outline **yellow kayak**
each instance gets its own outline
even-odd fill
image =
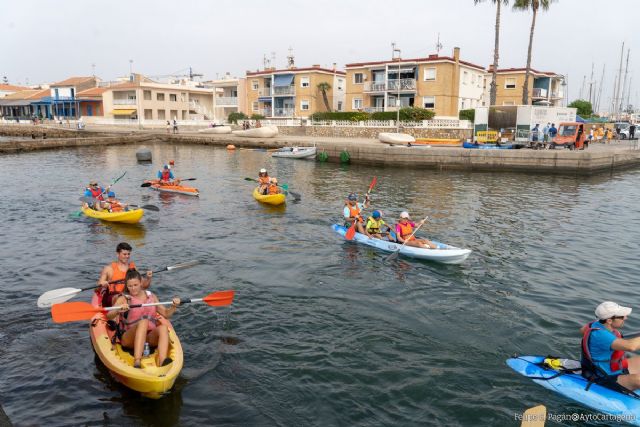
[[[253,197],[259,202],[268,204],[273,205],[281,205],[285,203],[286,195],[284,194],[267,195],[263,195],[259,193],[258,188],[255,188],[253,192]]]
[[[90,335],[94,350],[102,362],[118,382],[148,398],[158,399],[171,390],[183,366],[183,351],[179,340],[169,320],[161,316],[157,323],[167,325],[169,332],[169,347],[168,356],[174,361],[166,366],[157,366],[155,350],[148,356],[141,359],[141,368],[133,368],[134,359],[131,353],[121,347],[120,343],[112,344],[112,338],[115,332],[108,327],[105,313],[98,313],[92,319],[90,325]],[[99,298],[95,293],[92,302],[93,306],[99,306]]]
[[[143,217],[144,211],[143,209],[136,209],[127,211],[117,212],[97,211],[87,207],[82,207],[82,212],[88,217],[94,218],[106,221],[123,223],[132,224],[138,223],[141,219]]]

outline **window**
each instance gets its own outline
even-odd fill
[[[309,101],[307,100],[301,100],[300,105],[301,112],[302,111],[308,111],[309,109]]]
[[[170,110],[170,117],[168,118],[175,120],[177,120],[178,113],[177,110]]]
[[[144,119],[147,120],[151,120],[152,118],[152,110],[150,109],[144,109]]]
[[[175,94],[170,94],[169,97],[169,101],[172,102],[177,102],[177,95]]]
[[[186,110],[182,110],[181,112],[182,116],[182,120],[187,120],[187,112]]]
[[[337,85],[337,90],[341,91],[342,89],[343,91],[344,80],[342,79],[338,79],[337,82],[338,82]]]
[[[355,73],[354,76],[354,84],[362,84],[364,80],[363,75],[363,73]]]
[[[300,80],[300,84],[302,88],[306,88],[310,86],[310,82],[309,77],[301,77]]]
[[[425,68],[424,71],[424,81],[431,81],[436,80],[436,68]]]
[[[157,101],[163,101],[165,100],[165,96],[164,93],[157,93],[156,96]]]
[[[352,106],[354,110],[358,110],[362,109],[362,99],[358,98],[355,98],[354,97]]]
[[[180,96],[180,101],[182,102],[186,102],[187,98],[187,94],[185,93],[181,93]]]
[[[463,84],[467,84],[468,82],[468,73],[467,71],[463,71]]]
[[[259,111],[259,102],[255,101],[252,104],[252,111]]]
[[[258,90],[259,86],[259,84],[258,80],[252,80],[251,85],[252,83],[252,90]]]
[[[471,74],[471,84],[475,84],[476,82],[476,76],[475,74]]]
[[[505,81],[505,88],[508,89],[515,89],[516,87],[516,79],[514,78],[507,78]]]
[[[342,101],[338,101],[337,104],[337,111],[342,111],[342,105],[343,107],[342,103],[343,105]]]
[[[143,99],[146,100],[150,100],[152,99],[151,95],[151,91],[149,90],[144,90],[143,95]]]
[[[163,109],[159,109],[158,112],[158,120],[165,120],[165,110]]]
[[[424,96],[423,99],[423,108],[428,109],[435,109],[435,96]]]

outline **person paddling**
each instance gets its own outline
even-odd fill
[[[112,302],[125,290],[124,281],[126,274],[129,270],[135,270],[136,266],[130,259],[132,248],[127,242],[121,242],[116,246],[117,261],[110,264],[104,267],[97,282],[100,287],[96,292],[102,293],[102,306],[113,306]],[[143,288],[146,289],[150,286],[152,277],[152,271],[147,271],[142,283]],[[118,283],[110,283],[108,282],[122,281]]]
[[[101,210],[105,207],[104,200],[104,194],[108,191],[110,187],[105,190],[104,188],[100,186],[96,180],[91,180],[88,187],[86,188],[84,193],[84,197],[93,198],[95,203],[87,204],[88,207],[95,210]]]
[[[413,231],[416,226],[411,220],[408,212],[402,211],[400,215],[398,224],[396,226],[396,234],[398,243],[404,244],[406,239],[406,245],[409,246],[434,249],[438,247],[434,243],[426,239],[419,239],[412,235]],[[421,220],[419,224],[423,224],[425,220]]]
[[[165,164],[162,170],[157,172],[157,177],[159,181],[159,184],[164,185],[179,185],[181,180],[176,179],[168,164]]]
[[[371,215],[367,220],[365,228],[365,233],[368,237],[373,238],[381,239],[385,236],[389,237],[389,232],[387,231],[383,232],[382,230],[384,226],[388,231],[390,229],[382,218],[382,212],[378,210],[374,210]]]
[[[162,306],[140,307],[129,308],[130,305],[155,303],[159,302],[156,296],[143,288],[143,277],[135,270],[130,270],[126,273],[125,280],[127,293],[116,298],[114,305],[123,307],[118,311],[111,311],[107,313],[108,319],[113,320],[119,316],[119,329],[124,331],[120,339],[121,345],[126,348],[132,348],[134,352],[134,368],[141,368],[141,361],[146,341],[150,346],[157,347],[156,366],[165,366],[174,361],[168,356],[169,338],[169,332],[166,325],[157,323],[158,314],[168,319],[174,314],[181,302],[179,298],[173,297],[171,306],[167,308]]]
[[[350,193],[345,201],[345,206],[343,210],[343,214],[345,221],[344,226],[348,228],[352,226],[356,221],[356,231],[362,234],[366,234],[363,224],[363,219],[361,215],[363,209],[368,208],[370,200],[368,193],[365,197],[364,203],[359,203],[357,194],[353,193]]]
[[[107,195],[106,203],[105,203],[108,210],[113,213],[116,212],[122,212],[126,210],[127,208],[127,204],[120,203],[116,198],[115,192],[109,191]]]
[[[583,336],[581,345],[582,355],[581,361],[582,369],[582,375],[589,380],[607,387],[619,385],[629,390],[635,390],[640,389],[640,357],[626,358],[625,351],[635,352],[640,350],[640,337],[625,339],[619,330],[624,326],[624,321],[631,314],[632,309],[610,301],[606,301],[597,306],[595,312],[597,319],[583,326],[580,330]]]
[[[270,183],[270,178],[266,169],[262,168],[259,172],[258,179],[259,193],[263,195],[266,195],[268,191],[268,187]]]

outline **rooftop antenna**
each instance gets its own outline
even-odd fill
[[[295,60],[292,47],[289,47],[288,52],[289,50],[289,54],[287,57],[287,67],[290,68],[294,67],[295,65]]]
[[[440,41],[440,33],[438,33],[438,36],[436,46],[436,51],[438,55],[440,51],[443,47],[442,43]]]
[[[191,66],[190,68],[189,66],[189,77],[190,81],[193,81],[193,77],[203,77],[203,74],[199,73],[194,73]]]
[[[263,54],[263,66],[264,70],[266,70],[270,68],[270,61],[267,57],[266,54]]]
[[[92,76],[95,77],[95,70],[96,64],[94,63],[91,64],[92,70]]]

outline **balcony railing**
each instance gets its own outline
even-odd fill
[[[364,86],[364,91],[367,92],[383,92],[386,90],[386,86],[385,82],[366,82]]]
[[[533,88],[532,97],[535,98],[546,98],[547,96],[547,89],[539,88]]]
[[[136,99],[113,99],[113,104],[116,105],[136,105]]]
[[[263,89],[259,89],[258,92],[259,96],[272,96],[272,93],[271,88],[261,88]]]
[[[384,107],[365,107],[364,110],[364,112],[371,113],[379,112],[383,112],[385,111]]]
[[[273,94],[274,96],[278,96],[295,95],[295,86],[291,85],[293,86],[277,87],[273,87]]]
[[[219,106],[237,106],[238,104],[238,97],[216,97],[215,100],[215,104]]]
[[[273,116],[276,117],[293,117],[295,112],[295,108],[276,108],[275,107]]]
[[[388,90],[391,91],[399,91],[397,90],[403,91],[416,90],[416,79],[395,79],[388,81]]]

